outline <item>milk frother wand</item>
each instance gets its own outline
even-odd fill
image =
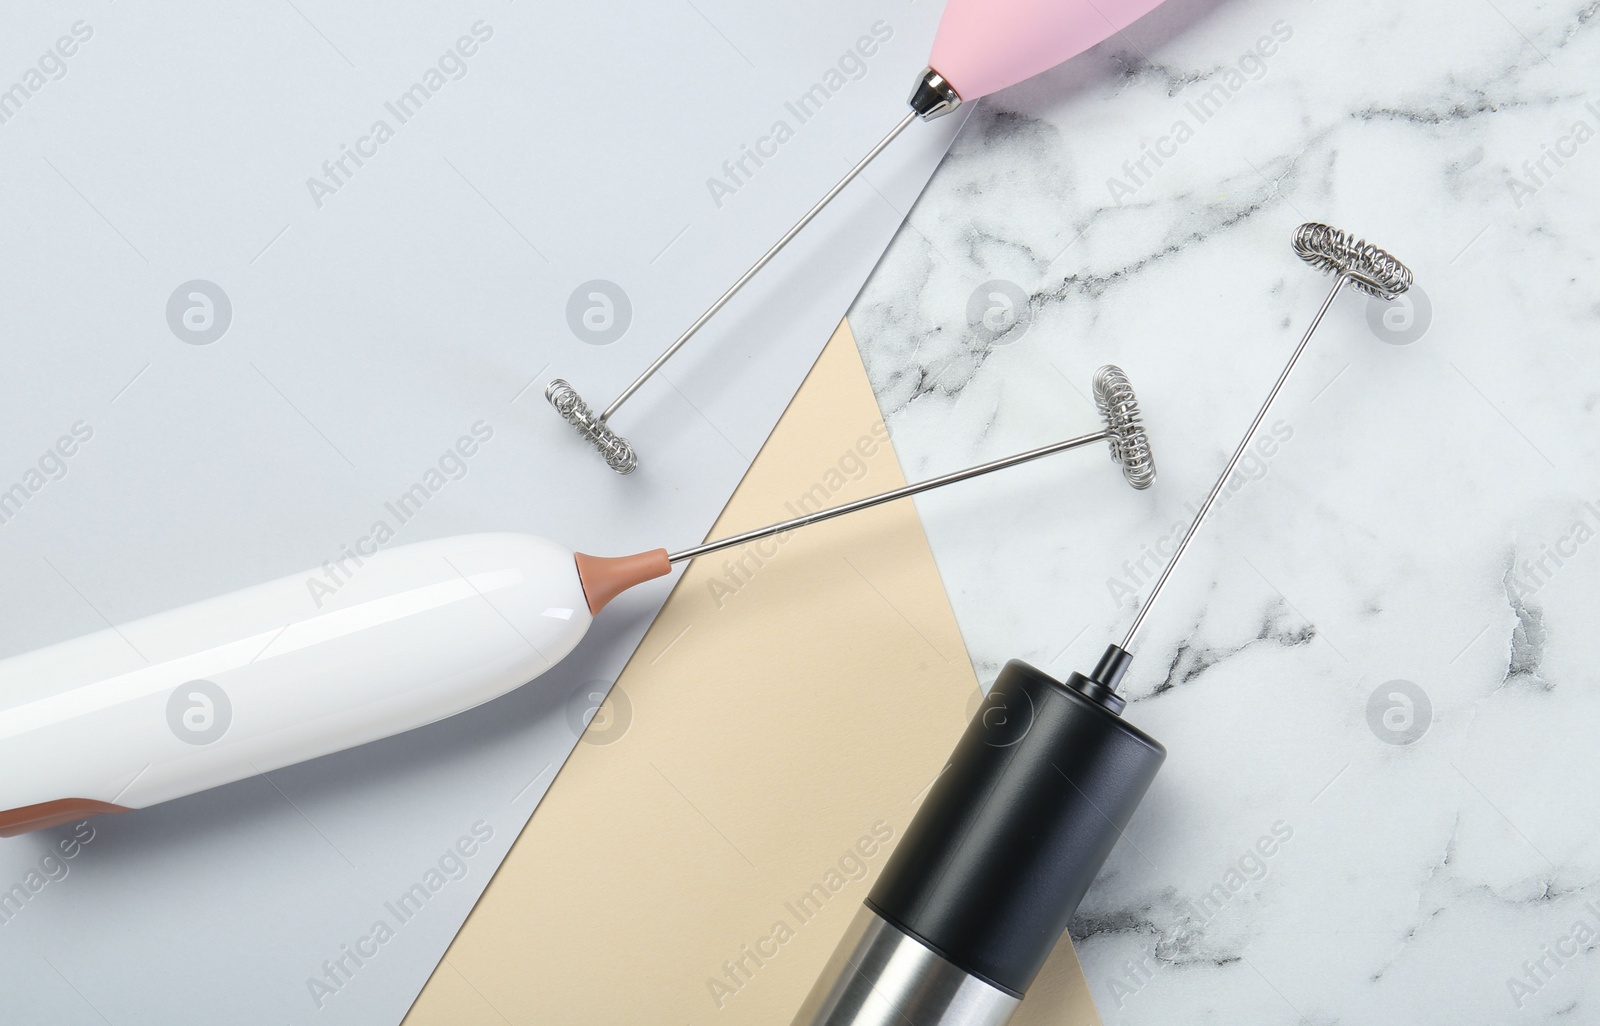
[[[908,101],[911,110],[746,271],[598,415],[564,378],[550,381],[544,394],[553,407],[594,446],[609,467],[621,475],[631,473],[637,466],[637,453],[629,442],[608,425],[613,415],[838,195],[916,119],[931,121],[983,96],[1038,74],[1100,43],[1158,6],[1161,0],[948,0],[936,34],[928,67],[921,74]]]
[[[668,574],[675,563],[1104,440],[1131,486],[1146,489],[1156,473],[1134,393],[1123,371],[1107,365],[1093,376],[1094,399],[1105,426],[1097,431],[670,554],[664,548],[624,557],[591,557],[542,538],[515,533],[460,536],[363,553],[345,576],[316,571],[237,591],[0,662],[0,837],[107,813],[144,807],[428,724],[498,697],[543,674],[572,651],[603,607],[625,589]]]
[[[1064,683],[1017,659],[1006,663],[800,1010],[792,1026],[1004,1026],[1068,924],[1165,758],[1164,746],[1120,717],[1126,702],[1116,690],[1131,661],[1130,648],[1157,597],[1232,474],[1325,314],[1345,287],[1390,301],[1411,287],[1412,272],[1387,252],[1326,225],[1307,223],[1295,231],[1294,247],[1303,260],[1338,277],[1121,642],[1109,646],[1090,675],[1072,673]]]

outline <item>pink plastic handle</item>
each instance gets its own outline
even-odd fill
[[[949,82],[964,101],[972,101],[1040,73],[1096,45],[1158,6],[1161,0],[948,0],[932,49],[930,66]]]

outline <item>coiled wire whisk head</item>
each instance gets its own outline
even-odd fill
[[[1156,472],[1148,436],[1143,426],[1136,396],[1126,373],[1117,365],[1104,365],[1095,373],[1092,386],[1096,405],[1106,424],[1109,435],[1108,442],[1112,459],[1121,466],[1126,479],[1136,489],[1147,489],[1154,480]]]
[[[1296,253],[1312,266],[1329,273],[1350,275],[1350,285],[1369,295],[1384,300],[1392,299],[1407,291],[1413,282],[1412,272],[1407,266],[1385,250],[1341,230],[1322,223],[1310,222],[1300,225],[1295,231],[1293,243]]]
[[[630,443],[607,426],[566,380],[557,378],[551,381],[545,391],[545,396],[558,413],[580,432],[597,450],[610,468],[621,475],[631,473],[637,466],[637,456]]]

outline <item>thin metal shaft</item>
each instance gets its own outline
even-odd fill
[[[1120,647],[1131,652],[1131,646],[1147,614],[1231,476],[1324,316],[1347,283],[1362,276],[1346,272],[1339,275],[1283,370],[1201,507],[1175,551],[1141,606]]]
[[[1046,456],[1106,440],[1110,435],[1109,431],[1101,430],[954,472],[831,508],[810,513],[785,521],[705,544],[670,555],[669,562],[676,563],[830,519],[1037,459]]]
[[[919,116],[913,109],[852,168],[762,256],[745,272],[603,411],[599,419],[604,424],[652,376],[735,296],[739,291],[804,229],[818,214]]]

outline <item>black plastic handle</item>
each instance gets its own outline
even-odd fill
[[[1118,716],[1122,702],[1102,683],[1074,673],[1064,684],[1020,660],[1007,663],[866,899],[870,908],[965,971],[1020,998],[1055,946],[1166,757],[1165,747]]]

